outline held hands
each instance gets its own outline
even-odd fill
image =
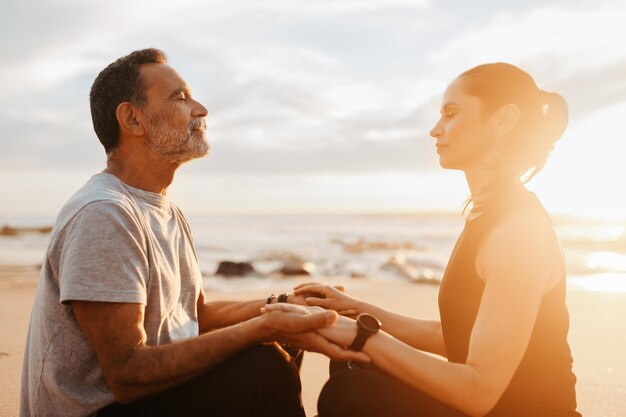
[[[308,306],[318,306],[323,308],[337,311],[341,316],[354,317],[358,314],[357,306],[359,301],[347,295],[345,295],[343,286],[332,286],[309,282],[301,284],[294,288],[294,294],[299,300],[303,300]]]
[[[264,306],[261,311],[270,323],[270,327],[274,329],[274,340],[287,343],[309,351],[319,352],[335,360],[346,361],[370,362],[369,356],[362,352],[354,352],[343,348],[349,345],[356,336],[357,331],[354,320],[339,316],[333,311],[328,311],[318,307],[308,307],[287,303],[279,303]]]

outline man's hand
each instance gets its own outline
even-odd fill
[[[268,339],[272,340],[276,338],[284,335],[314,331],[320,328],[330,326],[337,318],[337,313],[319,308],[315,309],[288,303],[278,303],[263,306],[260,312],[264,315],[269,332]]]
[[[274,320],[276,327],[282,327],[283,331],[276,334],[276,340],[310,351],[321,353],[334,360],[347,361],[370,362],[371,360],[365,353],[351,351],[341,347],[350,344],[356,333],[356,326],[353,320],[343,317],[339,317],[335,312],[325,310],[319,307],[307,307],[285,303],[263,306],[262,311],[269,320]],[[312,327],[307,331],[297,333],[285,331],[284,322],[290,322],[289,331],[297,328],[305,322],[311,321],[319,315],[324,315],[328,320],[325,325]]]

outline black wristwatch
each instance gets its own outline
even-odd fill
[[[357,329],[358,332],[356,337],[352,343],[349,347],[350,350],[355,351],[361,351],[366,342],[368,338],[375,334],[380,330],[381,326],[381,322],[373,316],[369,314],[365,313],[361,313],[356,317]]]

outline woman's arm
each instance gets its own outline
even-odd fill
[[[388,311],[382,308],[347,295],[336,287],[312,283],[305,283],[295,288],[294,293],[298,295],[305,295],[307,304],[311,306],[319,306],[327,309],[331,309],[348,316],[353,317],[361,313],[368,313],[378,318],[382,323],[382,329],[394,337],[415,348],[424,351],[446,356],[445,347],[440,320],[422,320],[408,317]]]
[[[476,263],[479,274],[485,281],[485,289],[470,340],[466,363],[451,363],[421,352],[402,342],[386,332],[380,332],[368,340],[363,350],[372,360],[374,364],[398,379],[444,403],[451,405],[472,416],[483,416],[493,408],[510,382],[527,348],[543,294],[549,290],[564,274],[563,260],[559,245],[551,225],[543,213],[531,211],[516,214],[503,221],[486,240],[477,256]],[[356,332],[354,323],[341,319],[328,328],[319,332],[340,345],[350,345]]]

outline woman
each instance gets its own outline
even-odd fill
[[[539,90],[529,74],[510,64],[496,63],[478,66],[462,74],[448,86],[443,98],[440,120],[432,130],[441,167],[464,171],[471,193],[472,208],[449,261],[439,293],[440,321],[427,321],[403,317],[351,297],[332,287],[309,283],[296,288],[295,294],[306,296],[307,305],[332,309],[344,314],[369,313],[382,323],[381,331],[376,332],[375,320],[364,315],[358,342],[356,321],[344,316],[323,331],[323,335],[337,344],[363,350],[371,359],[373,366],[356,368],[350,365],[334,371],[321,393],[318,405],[319,417],[340,416],[504,416],[511,417],[576,416],[575,379],[571,369],[572,359],[567,340],[568,314],[565,302],[565,273],[564,258],[551,221],[534,194],[527,191],[522,183],[541,169],[554,143],[563,134],[568,121],[566,104],[560,95]],[[268,309],[285,309],[291,307],[277,305]]]

